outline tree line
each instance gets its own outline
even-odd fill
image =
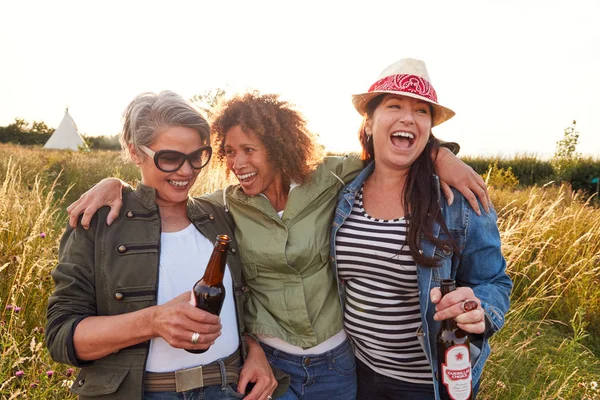
[[[576,128],[576,120],[564,130],[564,137],[556,143],[556,150],[552,159],[545,161],[534,155],[517,155],[512,158],[496,157],[462,157],[462,159],[478,173],[486,178],[490,186],[505,187],[514,187],[537,185],[541,186],[552,182],[557,183],[568,182],[574,191],[582,191],[587,195],[597,194],[596,203],[600,194],[600,159],[592,157],[583,157],[577,150],[579,139],[579,133]],[[4,127],[0,127],[0,143],[12,143],[22,145],[44,145],[55,129],[47,126],[43,121],[35,121],[31,123],[16,117],[13,123]],[[195,96],[190,100],[209,116],[216,105],[225,97],[225,91],[221,89],[213,89]],[[117,135],[107,136],[91,136],[81,135],[90,150],[120,150],[120,144]]]
[[[30,123],[20,118],[15,118],[15,121],[7,126],[0,127],[0,143],[9,143],[23,145],[43,146],[54,132],[55,128],[48,127],[44,121],[34,121]],[[107,136],[92,136],[82,135],[83,140],[86,142],[88,148],[92,150],[120,150],[120,144],[117,135]]]

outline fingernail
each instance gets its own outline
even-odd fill
[[[108,217],[107,220],[107,225],[111,226],[110,225],[112,224],[113,220],[113,219],[112,217]]]

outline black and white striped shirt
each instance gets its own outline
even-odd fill
[[[340,228],[336,238],[336,254],[340,278],[346,282],[346,303],[344,313],[344,327],[355,345],[357,357],[377,373],[407,382],[425,384],[432,384],[431,370],[424,352],[417,339],[416,332],[421,324],[416,267],[415,263],[409,251],[406,236],[408,221],[403,218],[394,220],[381,220],[369,216],[364,209],[362,200],[363,193],[362,188],[354,203],[351,214]]]

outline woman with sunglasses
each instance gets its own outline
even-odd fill
[[[52,273],[56,288],[48,301],[46,343],[52,357],[57,361],[82,368],[71,389],[81,399],[201,399],[240,399],[251,381],[256,384],[247,399],[268,399],[275,391],[277,382],[261,347],[253,338],[246,341],[244,333],[240,259],[230,217],[221,208],[206,200],[189,198],[188,194],[202,168],[210,161],[209,125],[193,106],[172,92],[142,93],[130,103],[124,114],[124,124],[120,139],[124,155],[135,162],[141,172],[141,181],[134,190],[128,189],[123,194],[124,213],[109,226],[104,223],[109,209],[100,209],[93,218],[89,230],[68,228],[60,242],[59,264]],[[191,284],[202,276],[217,235],[224,234],[232,238],[225,277],[226,296],[220,318],[189,304]],[[207,350],[200,355],[184,350]]]

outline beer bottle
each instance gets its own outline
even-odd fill
[[[191,304],[199,308],[215,315],[219,315],[224,301],[226,292],[223,283],[227,254],[231,240],[227,235],[218,235],[214,247],[213,251],[209,260],[203,277],[195,283],[192,290],[191,299]],[[185,349],[189,352],[197,354],[203,353],[207,350]]]
[[[470,357],[470,341],[467,333],[458,327],[453,318],[441,321],[441,328],[436,337],[438,368],[437,380],[439,393],[442,400],[472,400],[472,379]],[[443,296],[456,289],[456,284],[454,280],[442,280],[441,285],[441,291]]]

